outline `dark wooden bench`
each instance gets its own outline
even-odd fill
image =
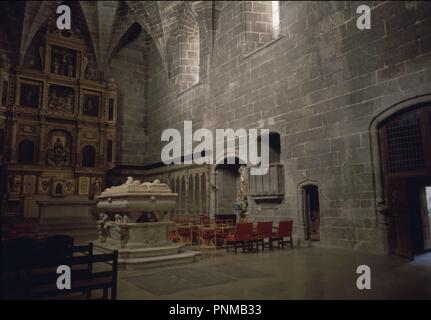
[[[92,291],[97,290],[103,290],[103,299],[108,299],[110,288],[110,299],[116,300],[117,284],[118,256],[118,251],[107,254],[93,254],[93,244],[92,243],[82,246],[73,246],[71,249],[72,254],[64,257],[53,256],[49,258],[45,255],[39,258],[30,259],[15,268],[15,270],[10,270],[10,264],[6,274],[6,277],[2,276],[2,299],[42,299],[51,298],[78,293],[86,295],[86,299],[91,299]],[[57,269],[61,265],[65,265],[70,267],[71,271],[71,288],[61,290],[57,288],[57,279],[62,275],[56,273]],[[109,267],[107,271],[94,271],[94,263],[106,263]],[[72,255],[79,252],[81,255]]]

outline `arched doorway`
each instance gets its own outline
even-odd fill
[[[211,190],[210,196],[211,198],[210,216],[232,214],[240,215],[238,205],[241,204],[248,206],[248,170],[244,160],[239,160],[239,158],[236,154],[235,156],[224,157],[219,157],[211,170],[211,175],[212,177],[210,182]]]
[[[303,208],[303,219],[305,227],[305,240],[318,241],[320,240],[320,207],[318,186],[309,184],[301,187],[301,192]]]
[[[389,227],[389,252],[412,259],[416,255],[431,249],[431,234],[430,230],[431,218],[431,182],[431,103],[422,103],[396,113],[384,120],[378,128],[382,177],[386,202]]]
[[[227,164],[223,163],[218,165],[216,169],[216,188],[217,192],[216,199],[216,204],[217,214],[233,214],[235,205],[238,201],[238,194],[240,187],[240,170],[239,172],[240,165],[236,163],[234,164]]]

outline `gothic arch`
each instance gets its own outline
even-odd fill
[[[385,109],[375,113],[373,116],[369,126],[369,134],[370,148],[372,171],[372,175],[374,190],[376,220],[378,224],[383,223],[383,219],[378,212],[379,206],[385,203],[382,168],[381,165],[381,160],[379,140],[378,129],[381,124],[387,119],[393,115],[413,107],[422,103],[431,102],[431,94],[426,94],[424,95],[417,96],[403,100]]]

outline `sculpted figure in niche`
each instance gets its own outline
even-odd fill
[[[69,61],[68,65],[67,66],[67,74],[69,77],[73,77],[73,66],[72,61]]]
[[[49,144],[47,150],[47,164],[55,166],[66,166],[70,165],[70,139],[67,133],[59,131],[50,134]]]
[[[54,74],[59,74],[59,62],[57,57],[55,57],[53,62],[52,69]]]

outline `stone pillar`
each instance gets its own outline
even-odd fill
[[[82,162],[81,160],[82,156],[81,147],[81,138],[83,127],[81,124],[78,124],[77,128],[76,139],[75,147],[76,152],[75,153],[76,155],[74,161],[76,167],[80,167],[82,166]]]
[[[42,120],[41,124],[40,125],[39,146],[39,165],[44,165],[45,161],[46,153],[45,142],[46,144],[46,131],[47,125],[45,124],[45,120]]]
[[[202,173],[197,175],[198,179],[198,184],[197,189],[198,189],[196,193],[197,194],[199,199],[198,208],[200,214],[201,214],[205,213],[203,211],[202,201],[203,203],[202,192],[202,180],[201,178],[204,173]]]
[[[210,180],[209,184],[209,188],[210,200],[209,204],[210,218],[214,218],[218,208],[217,207],[217,184],[216,186],[217,180],[217,173],[214,168],[214,171],[211,171],[210,176],[208,180]]]
[[[16,163],[17,161],[17,153],[16,144],[17,126],[17,120],[15,119],[13,119],[11,125],[11,139],[10,158],[10,163]]]

